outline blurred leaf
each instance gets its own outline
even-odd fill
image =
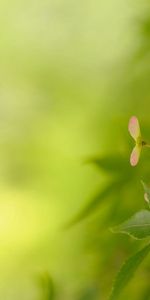
[[[143,295],[142,296],[142,300],[150,300],[150,286],[148,286],[145,291]]]
[[[148,42],[149,41],[150,33],[150,20],[149,16],[145,18],[146,19],[141,20],[140,25],[141,36],[147,38]]]
[[[113,232],[118,233],[122,233],[127,234],[136,239],[142,239],[146,238],[150,236],[150,211],[146,210],[142,210],[134,215],[128,220],[123,223],[117,227],[113,229]]]
[[[124,185],[125,179],[123,178],[112,181],[111,183],[110,183],[103,189],[99,191],[99,190],[97,191],[90,201],[75,218],[70,221],[65,227],[66,228],[71,226],[86,218],[95,211],[98,206],[108,197],[114,193],[118,193],[117,192]]]
[[[116,300],[119,296],[121,292],[132,278],[139,265],[141,264],[144,259],[148,254],[150,250],[150,244],[148,244],[141,250],[131,257],[124,263],[116,277],[113,287],[112,292],[109,298],[109,300]]]
[[[89,287],[86,289],[87,290],[83,292],[82,296],[80,296],[79,300],[92,300],[97,299],[98,294],[98,290],[97,287]]]
[[[40,281],[42,289],[43,290],[42,293],[43,297],[42,295],[42,300],[53,300],[54,298],[54,286],[53,281],[51,277],[48,272],[46,272],[42,274],[40,278]]]
[[[149,16],[147,16],[139,20],[138,24],[139,40],[140,38],[139,46],[136,53],[135,57],[134,57],[135,59],[136,65],[139,60],[140,63],[140,61],[142,62],[146,59],[148,59],[149,62],[150,45],[150,20]]]
[[[126,170],[129,166],[129,164],[126,158],[119,155],[120,154],[116,155],[116,154],[114,155],[109,155],[102,157],[89,157],[86,161],[87,163],[91,163],[94,164],[101,169],[107,172],[117,173],[121,173],[123,171],[121,170]]]

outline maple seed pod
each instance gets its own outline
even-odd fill
[[[128,128],[130,134],[134,140],[135,142],[135,147],[134,147],[130,156],[130,162],[131,166],[136,166],[139,160],[141,151],[143,146],[150,147],[150,145],[145,142],[142,138],[140,128],[139,122],[136,116],[132,116],[129,121]]]

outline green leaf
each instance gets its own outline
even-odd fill
[[[150,244],[148,244],[141,250],[127,260],[123,265],[118,273],[113,286],[111,294],[109,298],[109,300],[117,300],[121,292],[132,278],[139,265],[141,264],[144,259],[148,254],[150,250]]]
[[[68,224],[63,227],[66,228],[67,228],[75,224],[84,219],[94,212],[99,205],[108,197],[114,193],[115,193],[121,188],[124,183],[124,179],[119,179],[121,180],[117,180],[113,181],[110,183],[103,189],[95,193],[95,194],[86,206],[81,211],[78,215],[73,218]]]
[[[43,273],[40,277],[40,282],[42,289],[42,299],[45,300],[53,300],[54,298],[54,286],[53,281],[49,273],[47,272]]]
[[[107,172],[120,173],[124,170],[126,171],[127,168],[129,168],[129,164],[127,159],[126,158],[119,155],[120,154],[116,155],[116,154],[114,155],[109,155],[101,157],[96,156],[92,157],[89,157],[86,161],[87,163],[91,163],[94,164],[103,170]]]
[[[116,233],[122,233],[127,234],[136,239],[142,239],[146,238],[150,236],[150,211],[146,210],[142,210],[134,215],[128,220],[111,230]]]

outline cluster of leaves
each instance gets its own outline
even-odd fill
[[[94,196],[89,202],[86,206],[69,224],[69,226],[74,224],[84,219],[90,215],[93,211],[97,209],[102,202],[108,197],[113,194],[120,192],[126,187],[126,185],[132,182],[137,174],[135,168],[131,168],[128,162],[126,157],[115,155],[110,156],[102,157],[96,157],[90,158],[86,161],[95,165],[100,169],[106,172],[106,173],[113,174],[112,179],[104,188],[97,191]],[[117,300],[121,293],[133,276],[138,267],[146,257],[150,251],[150,243],[148,243],[141,250],[137,252],[127,260],[125,262],[118,273],[114,282],[112,290],[108,300]],[[118,226],[113,228],[112,231],[115,233],[121,233],[129,235],[132,238],[138,240],[143,240],[150,237],[150,211],[147,209],[137,211],[134,215]],[[135,116],[132,120],[133,121],[130,132],[135,141],[136,144],[131,154],[130,161],[131,165],[134,166],[138,163],[140,155],[141,149],[146,146],[150,146],[145,142],[143,142],[138,121]],[[150,208],[150,187],[142,181],[142,183],[144,190],[144,198],[148,205],[148,208]]]
[[[110,154],[108,155],[88,158],[86,162],[95,165],[98,169],[106,172],[110,176],[108,181],[104,187],[100,186],[100,187],[89,200],[85,207],[75,216],[67,226],[74,224],[86,218],[99,208],[100,205],[104,204],[107,198],[112,198],[112,195],[117,195],[124,190],[128,190],[127,186],[132,183],[137,175],[137,170],[131,168],[128,161],[128,157],[124,156]],[[129,219],[117,227],[113,228],[113,232],[118,233],[124,233],[129,235],[133,238],[138,239],[144,239],[149,237],[150,233],[150,214],[149,210],[143,210],[138,212]],[[143,249],[138,252],[124,263],[115,280],[110,298],[111,300],[118,298],[122,290],[127,284],[140,264],[150,251],[150,246],[148,243]],[[150,189],[144,182],[143,184],[145,192],[145,200],[149,199]],[[148,166],[147,162],[142,168],[142,176],[144,179],[146,172],[149,173]],[[139,182],[139,176],[140,172],[138,174],[138,184]],[[140,166],[138,166],[138,170],[140,171]]]
[[[104,188],[100,187],[98,190],[86,205],[65,227],[69,227],[89,217],[93,213],[95,212],[100,205],[104,204],[107,198],[112,198],[112,195],[116,195],[119,193],[121,196],[122,191],[126,190],[128,186],[136,181],[139,176],[141,172],[140,166],[137,168],[131,168],[127,156],[122,156],[118,154],[112,154],[110,155],[93,157],[89,157],[86,162],[94,165],[100,170],[104,172],[109,175],[110,179]],[[110,295],[108,300],[117,300],[121,293],[133,276],[139,266],[146,257],[150,251],[150,243],[147,243],[144,247],[124,262],[114,281],[113,287]],[[144,209],[137,212],[125,221],[119,225],[114,227],[112,230],[113,233],[120,233],[128,235],[132,238],[138,240],[142,240],[146,239],[150,237],[150,213],[149,209],[145,209]],[[44,299],[53,299],[54,297],[53,283],[50,277],[46,273],[42,279],[42,283]],[[142,181],[142,183],[144,190],[144,197],[147,204],[149,208],[150,200],[150,188],[147,184]],[[93,299],[93,290],[87,291],[86,290],[85,299]],[[144,164],[141,169],[147,172],[147,168],[144,170]]]
[[[150,250],[150,243],[147,245],[133,256],[126,261],[119,272],[117,276],[109,300],[117,299],[120,294],[122,290],[130,280],[139,265],[147,255]],[[133,239],[144,239],[150,236],[150,210],[143,210],[138,212],[129,219],[114,229],[114,231],[130,235]],[[131,135],[135,141],[135,146],[131,154],[130,158],[130,162],[132,166],[136,166],[139,160],[141,150],[143,146],[149,146],[142,138],[139,123],[137,118],[134,116],[130,119],[128,128]],[[142,182],[144,189],[144,197],[149,207],[150,199],[150,188],[143,182]]]
[[[144,248],[131,257],[124,263],[117,276],[114,283],[111,295],[110,296],[109,300],[117,299],[120,294],[122,290],[132,278],[134,273],[140,264],[148,254],[150,251],[150,243],[148,243]],[[148,210],[141,210],[135,214],[128,220],[113,229],[113,232],[119,233],[123,233],[131,236],[132,238],[141,240],[150,237],[150,211]],[[144,182],[145,196],[148,202],[150,201],[150,189]]]

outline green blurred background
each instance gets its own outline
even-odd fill
[[[0,267],[0,298],[4,300],[49,300],[53,298],[60,300],[103,300],[107,299],[115,275],[124,259],[141,247],[141,242],[133,241],[128,237],[113,234],[109,229],[145,206],[140,179],[150,182],[149,164],[150,154],[148,150],[143,151],[138,168],[133,170],[129,164],[129,157],[133,144],[126,128],[131,115],[138,115],[144,136],[150,140],[150,8],[148,1],[125,1],[119,0],[99,1],[83,0],[77,1],[69,0],[15,1],[1,1],[0,6]],[[150,259],[147,259],[125,291],[121,294],[121,299],[144,300],[150,299],[149,277],[150,273]],[[45,284],[47,289],[53,289],[53,293],[44,291]],[[64,226],[73,220],[72,225]],[[88,165],[87,160],[94,163]]]

